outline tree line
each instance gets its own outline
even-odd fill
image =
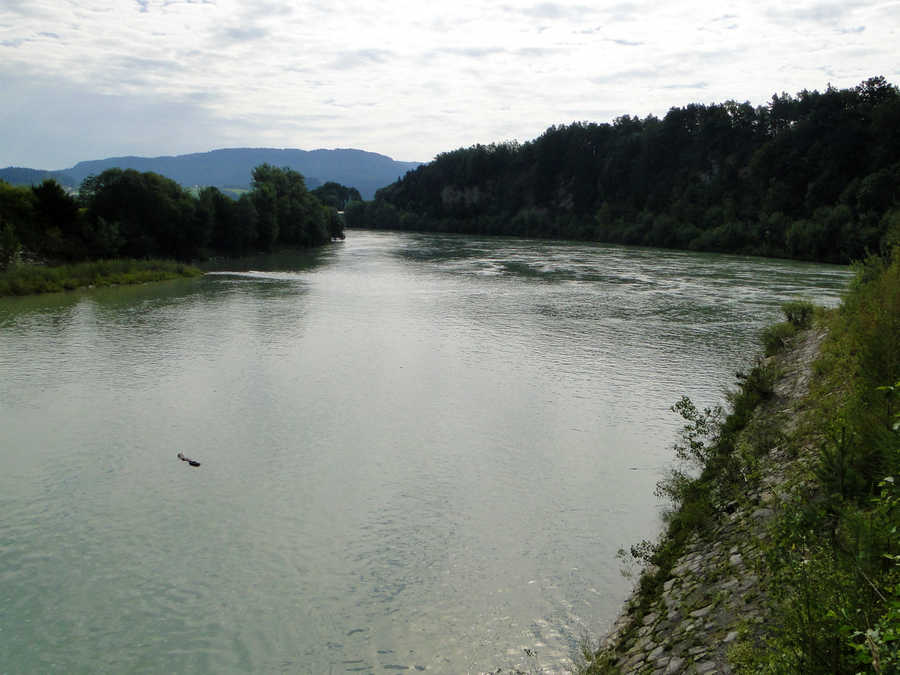
[[[171,258],[184,261],[202,259],[215,254],[238,255],[285,246],[311,247],[321,245],[335,238],[343,238],[343,223],[336,209],[350,198],[360,199],[358,191],[331,183],[312,191],[306,188],[304,177],[294,170],[261,164],[252,171],[252,188],[235,200],[212,186],[193,192],[156,173],[113,168],[84,180],[75,196],[51,179],[31,187],[16,187],[0,181],[0,269],[19,257],[42,262],[62,263],[107,258]]]
[[[900,91],[882,77],[873,77],[852,88],[774,95],[767,105],[754,107],[747,103],[694,104],[671,108],[663,118],[622,116],[607,124],[583,122],[551,127],[534,141],[478,145],[447,152],[377,192],[374,201],[348,204],[346,215],[347,226],[578,239],[673,248],[744,253],[836,262],[863,258],[867,251],[887,250],[900,234]]]

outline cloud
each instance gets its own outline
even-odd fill
[[[42,7],[39,3],[35,3],[30,0],[5,0],[3,7],[3,11],[26,17],[37,17],[46,18],[50,13],[46,8]]]
[[[709,87],[708,83],[704,82],[695,82],[697,83],[683,84],[669,84],[661,86],[663,89],[672,90],[679,90],[684,89],[688,90],[705,89]]]
[[[614,43],[619,45],[624,46],[632,47],[641,46],[646,43],[638,41],[633,41],[622,39],[610,38],[606,38],[606,41]]]
[[[144,58],[136,56],[122,56],[117,59],[117,65],[122,68],[132,72],[138,71],[142,74],[146,74],[149,72],[161,72],[168,75],[185,71],[185,65],[175,60],[169,59],[162,59]]]
[[[215,0],[164,0],[162,3],[162,8],[166,8],[179,5],[214,5],[216,4]],[[142,0],[135,0],[139,2]]]
[[[550,48],[532,47],[525,47],[515,50],[514,54],[522,58],[531,59],[545,58],[557,54],[565,50],[555,47]]]
[[[501,47],[480,47],[475,46],[471,47],[447,47],[434,50],[430,53],[437,54],[442,54],[454,56],[461,56],[478,59],[497,54],[507,53],[507,50]]]
[[[223,29],[220,34],[222,42],[227,43],[236,42],[240,43],[257,41],[265,39],[269,36],[270,31],[262,26],[238,26]]]
[[[741,58],[746,52],[740,47],[730,45],[728,46],[710,48],[701,50],[697,49],[689,51],[685,50],[674,52],[666,57],[665,63],[675,67],[694,70],[711,66],[721,67]]]
[[[583,5],[569,5],[551,2],[544,2],[532,6],[519,9],[522,14],[536,18],[550,19],[579,18],[594,11],[591,7]]]
[[[823,2],[815,2],[806,6],[790,6],[786,8],[779,5],[768,10],[768,16],[775,22],[783,25],[798,22],[834,23],[842,21],[846,16],[867,3],[862,0],[830,0]]]
[[[602,11],[607,16],[609,21],[618,22],[624,22],[639,21],[652,13],[652,3],[644,2],[640,3],[632,2],[622,2],[607,7],[603,7]]]
[[[377,49],[359,49],[355,50],[340,52],[329,66],[338,70],[348,70],[368,66],[372,64],[383,64],[395,54],[389,50]]]
[[[635,80],[639,81],[658,78],[661,74],[658,70],[650,68],[636,68],[589,78],[590,82],[597,85],[617,84],[624,84]]]

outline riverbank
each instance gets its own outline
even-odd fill
[[[817,321],[786,311],[789,321],[765,332],[764,339],[769,355],[742,379],[741,389],[731,396],[731,414],[725,418],[710,410],[700,412],[683,402],[676,407],[688,421],[675,454],[701,468],[697,479],[677,471],[659,483],[659,493],[671,497],[676,505],[666,517],[667,531],[658,543],[633,546],[630,554],[646,565],[617,622],[582,669],[586,673],[820,673],[895,672],[900,665],[900,552],[895,534],[900,526],[900,500],[894,480],[900,462],[899,421],[894,400],[900,374],[900,254],[895,253],[892,265],[880,258],[862,268],[839,310],[818,313]]]
[[[16,296],[57,292],[87,287],[139,284],[185,277],[194,277],[204,274],[198,268],[178,262],[161,260],[120,260],[102,260],[59,266],[48,266],[33,264],[16,265],[0,273],[0,296]]]
[[[782,490],[790,477],[804,472],[809,458],[802,454],[793,457],[786,442],[779,443],[761,458],[754,487],[733,501],[669,551],[667,571],[653,564],[644,570],[642,580],[610,632],[602,641],[594,662],[587,672],[734,673],[728,653],[743,641],[751,640],[756,628],[771,618],[767,579],[760,575],[761,557],[780,501],[788,498]],[[755,413],[756,424],[744,434],[747,443],[751,434],[759,433],[762,420],[773,420],[778,426],[766,430],[774,436],[790,434],[806,404],[813,365],[826,334],[822,328],[815,328],[794,337],[788,350],[762,365],[779,372],[772,385],[772,395]]]

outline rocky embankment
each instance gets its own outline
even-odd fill
[[[777,374],[773,396],[755,411],[755,421],[764,420],[772,437],[780,440],[760,460],[753,487],[687,540],[659,589],[658,583],[652,598],[641,598],[639,589],[632,595],[610,633],[600,642],[602,657],[590,672],[667,674],[696,673],[733,673],[727,654],[739,640],[752,640],[754,628],[767,621],[767,585],[757,564],[781,503],[792,498],[789,486],[804,474],[805,452],[789,451],[784,439],[796,429],[808,391],[813,364],[824,338],[824,330],[808,330],[794,337],[792,345],[769,364]],[[751,425],[746,432],[751,433],[760,427]],[[657,573],[656,568],[644,572]]]

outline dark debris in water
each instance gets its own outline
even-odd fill
[[[201,465],[201,462],[186,457],[181,452],[177,452],[177,457],[181,460],[186,462],[190,465],[188,466],[197,467]]]

